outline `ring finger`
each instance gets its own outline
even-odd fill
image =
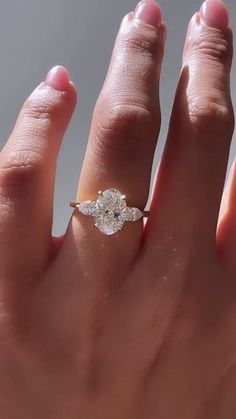
[[[97,191],[112,188],[116,188],[127,195],[127,204],[144,209],[148,195],[153,157],[160,126],[160,113],[158,88],[165,37],[165,26],[161,19],[161,11],[157,3],[152,0],[145,0],[140,3],[134,12],[129,13],[122,22],[113,53],[107,77],[95,108],[87,150],[81,174],[77,197],[78,201],[97,199]],[[100,270],[106,278],[114,277],[114,273],[110,275],[109,269],[114,270],[114,262],[117,267],[116,272],[119,277],[127,270],[136,254],[139,246],[142,232],[142,222],[126,223],[123,233],[110,237],[105,236],[94,227],[92,219],[78,213],[72,219],[61,252],[60,260],[64,265],[63,256],[65,254],[65,263],[72,269],[78,270],[75,260],[81,266],[81,257],[94,278]],[[93,254],[97,255],[96,265],[91,264],[91,259]],[[80,243],[87,249],[86,257],[83,249],[81,256]]]

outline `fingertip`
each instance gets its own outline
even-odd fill
[[[74,109],[77,103],[78,99],[78,94],[76,86],[74,82],[70,79],[70,75],[68,71],[65,67],[61,66],[55,66],[48,72],[43,82],[40,83],[33,91],[28,98],[28,102],[34,102],[35,106],[41,103],[51,103],[56,108],[66,107],[66,113],[72,109]]]
[[[70,85],[70,77],[69,72],[64,66],[58,65],[50,69],[50,70],[47,74],[45,80],[45,84],[55,89],[61,91],[67,91]]]
[[[160,5],[154,0],[141,0],[137,5],[134,12],[134,17],[139,20],[156,28],[159,28],[161,24],[162,20],[162,11]]]
[[[200,14],[207,24],[208,25],[214,27],[218,29],[223,30],[227,29],[229,25],[229,12],[227,7],[225,3],[221,0],[206,0],[202,5],[200,10]]]

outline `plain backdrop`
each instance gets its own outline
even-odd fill
[[[131,0],[0,0],[0,49],[1,53],[0,82],[0,117],[1,145],[4,144],[14,124],[21,105],[30,92],[42,81],[49,68],[58,64],[64,64],[70,71],[71,77],[78,87],[80,98],[79,103],[69,129],[64,139],[61,150],[58,165],[54,204],[54,234],[60,234],[64,232],[72,211],[68,204],[70,200],[75,198],[77,183],[85,150],[91,119],[92,111],[105,77],[117,31],[123,16],[135,7],[136,2]],[[182,50],[188,22],[194,12],[199,9],[201,3],[196,0],[161,0],[160,2],[168,28],[168,39],[163,67],[161,82],[162,128],[155,158],[154,172],[162,151],[168,127],[168,123],[181,63]],[[231,14],[231,26],[236,28],[236,0],[228,0],[228,4]],[[236,69],[233,65],[232,82],[233,100],[236,105]],[[234,138],[231,149],[229,165],[234,158],[236,147]]]

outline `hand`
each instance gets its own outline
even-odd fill
[[[107,237],[94,227],[92,218],[75,211],[63,238],[51,238],[53,194],[56,160],[63,134],[68,124],[76,103],[76,90],[64,67],[55,67],[25,103],[12,134],[0,155],[0,413],[1,419],[211,419],[234,419],[236,415],[236,328],[236,166],[232,168],[219,213],[234,122],[229,81],[232,56],[232,32],[229,26],[226,6],[218,0],[210,0],[191,18],[184,50],[182,70],[176,96],[166,145],[153,192],[150,216],[144,230],[142,221],[126,223],[123,232]],[[90,137],[78,188],[78,200],[96,199],[98,190],[114,187],[127,194],[129,204],[144,209],[148,197],[153,156],[160,125],[158,87],[166,33],[159,6],[152,0],[144,0],[135,11],[124,18],[117,39],[107,77],[94,111]]]

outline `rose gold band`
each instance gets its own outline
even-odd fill
[[[80,202],[76,201],[78,202],[74,201],[70,201],[70,206],[74,208],[78,207],[76,206],[80,204]],[[148,218],[150,215],[150,211],[142,211],[143,213],[143,217]]]

